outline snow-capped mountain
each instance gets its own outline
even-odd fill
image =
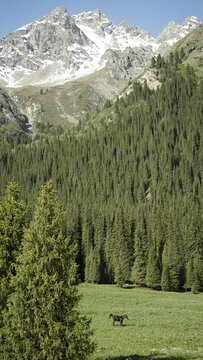
[[[127,78],[134,77],[142,72],[144,68],[150,63],[152,56],[169,48],[178,40],[200,24],[200,21],[194,16],[188,17],[182,25],[178,25],[173,22],[169,24],[165,30],[155,39],[147,32],[134,25],[130,26],[123,22],[120,25],[116,26],[102,13],[98,10],[71,16],[63,5],[62,5],[38,20],[24,26],[0,39],[0,81],[4,86],[13,87],[20,87],[26,85],[53,86],[51,85],[62,84],[68,81],[76,79],[94,72],[106,66],[110,74],[115,78]]]
[[[168,24],[168,26],[164,29],[162,33],[158,35],[156,39],[156,43],[159,44],[159,51],[162,53],[169,49],[172,46],[178,41],[182,38],[184,37],[190,32],[200,25],[200,20],[195,16],[188,16],[190,17],[186,17],[186,18],[182,25],[179,25],[172,21]]]

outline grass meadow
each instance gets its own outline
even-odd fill
[[[79,305],[80,313],[92,319],[91,325],[94,330],[94,340],[97,346],[94,355],[92,355],[91,360],[129,360],[166,359],[170,360],[177,359],[203,359],[203,293],[193,295],[189,292],[182,293],[154,291],[149,289],[132,287],[132,286],[121,288],[114,285],[106,285],[80,284],[79,291],[83,296]],[[120,315],[127,314],[130,320],[124,319],[123,326],[121,326],[117,322],[113,328],[113,323],[111,318],[109,318],[110,313]]]

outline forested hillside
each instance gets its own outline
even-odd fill
[[[27,221],[31,221],[36,199],[42,186],[47,180],[52,179],[60,200],[67,211],[67,231],[78,246],[79,277],[83,281],[99,283],[116,283],[121,286],[130,281],[137,284],[157,289],[170,290],[192,289],[194,291],[203,289],[203,272],[202,253],[203,249],[202,218],[202,191],[203,81],[197,78],[191,66],[181,64],[184,54],[176,52],[166,61],[160,56],[151,63],[163,86],[154,91],[135,82],[130,94],[113,102],[107,101],[102,111],[97,113],[85,124],[80,123],[74,131],[64,132],[59,128],[57,134],[47,128],[47,134],[39,135],[34,139],[28,137],[0,138],[0,194],[4,197],[6,186],[12,179],[21,186],[21,197],[27,205]]]

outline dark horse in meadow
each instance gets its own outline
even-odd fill
[[[117,315],[110,314],[109,318],[111,318],[112,316],[113,322],[113,327],[115,323],[115,321],[120,322],[121,327],[123,325],[123,321],[125,318],[129,320],[127,314],[121,316]]]

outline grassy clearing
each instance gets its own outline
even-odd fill
[[[130,287],[126,288],[119,288],[113,285],[103,285],[81,284],[79,290],[82,295],[82,299],[80,305],[80,312],[90,318],[92,318],[92,326],[95,331],[94,340],[97,345],[96,351],[91,360],[108,360],[163,359],[203,359],[203,324],[202,320],[203,308],[203,294],[192,295],[191,293],[168,293],[155,291],[148,289],[143,289]],[[112,325],[112,319],[108,318],[110,313],[121,315],[127,313],[130,320],[125,319],[123,328],[117,322],[114,328]]]

